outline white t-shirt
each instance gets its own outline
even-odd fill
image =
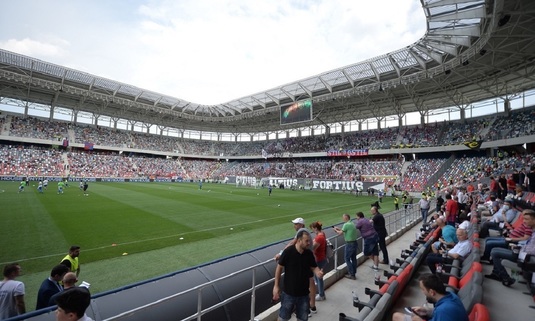
[[[21,296],[25,294],[25,288],[24,283],[19,281],[9,280],[7,281],[0,281],[0,320],[6,319],[12,317],[19,315],[16,305],[15,296]]]

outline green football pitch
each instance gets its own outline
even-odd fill
[[[84,196],[77,183],[73,183],[59,196],[56,190],[57,184],[53,181],[41,195],[33,181],[22,193],[17,192],[19,183],[1,181],[0,186],[0,236],[3,244],[0,259],[1,265],[12,262],[20,262],[24,273],[19,279],[26,284],[27,310],[33,310],[38,289],[42,281],[47,278],[51,270],[66,254],[71,244],[81,245],[81,271],[79,279],[90,282],[92,293],[98,293],[249,250],[292,237],[294,232],[290,219],[302,216],[308,224],[318,219],[327,227],[341,222],[341,214],[362,211],[369,216],[370,204],[376,199],[335,192],[276,190],[269,197],[267,190],[206,183],[201,190],[195,183],[89,183],[88,196]],[[393,210],[393,202],[388,197],[382,204],[383,212]]]

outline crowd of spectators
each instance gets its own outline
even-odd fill
[[[438,136],[440,127],[436,123],[433,125],[420,126],[406,127],[401,129],[399,135],[400,135],[399,144],[406,146],[419,146],[423,147],[436,146],[438,145]]]
[[[512,112],[510,117],[500,117],[495,120],[485,138],[487,140],[493,140],[513,138],[522,136],[533,135],[535,134],[535,127],[534,123],[535,117],[535,110],[527,110],[529,111]]]
[[[10,136],[33,138],[47,140],[62,141],[68,134],[68,123],[53,121],[45,121],[30,117],[21,117],[13,116],[10,121],[11,125],[9,131]]]
[[[88,125],[75,125],[71,126],[74,131],[74,135],[75,139],[73,143],[91,143],[95,145],[114,147],[132,147],[132,144],[130,136],[128,132],[113,129],[105,127],[92,126]]]
[[[31,147],[27,148],[22,146],[4,145],[0,145],[0,175],[19,176],[60,176],[64,175],[64,166],[62,158],[62,152],[54,149],[49,148]]]
[[[227,156],[260,156],[263,151],[272,157],[295,154],[360,149],[381,149],[454,145],[473,140],[490,140],[531,135],[535,133],[535,110],[513,111],[510,117],[468,119],[466,122],[458,121],[422,125],[369,130],[327,135],[296,137],[266,141],[242,142],[237,143],[187,139],[169,136],[114,129],[106,127],[44,120],[31,117],[6,116],[11,117],[9,133],[10,136],[24,137],[58,141],[69,137],[70,129],[74,138],[73,143],[89,143],[102,147],[114,147],[129,148],[148,151],[172,152],[190,156],[214,156],[223,158]]]
[[[119,177],[123,178],[152,177],[183,177],[185,173],[180,163],[175,160],[166,158],[137,156],[114,152],[110,153],[81,151],[77,152],[68,152],[69,175],[77,177]]]
[[[489,122],[489,118],[484,118],[482,119],[472,120],[468,120],[464,123],[459,121],[447,124],[447,128],[445,128],[441,141],[443,142],[442,145],[454,145],[461,144],[468,141],[479,140],[481,139],[480,134],[481,131],[488,126]]]
[[[429,186],[428,181],[431,175],[437,172],[438,169],[442,167],[446,160],[447,159],[436,159],[419,159],[411,163],[404,172],[402,177],[400,186],[402,190],[412,192],[423,191],[425,187]]]
[[[274,159],[236,160],[229,161],[217,159],[209,160],[182,158],[172,158],[142,154],[109,151],[105,152],[80,150],[67,151],[63,149],[18,145],[0,145],[0,175],[32,176],[83,177],[152,178],[161,177],[191,179],[223,179],[229,176],[274,177],[311,179],[327,179],[372,182],[383,182],[388,186],[399,185],[399,190],[414,192],[421,192],[431,187],[439,190],[451,187],[454,182],[470,182],[476,185],[480,182],[487,182],[492,175],[496,176],[500,173],[526,172],[534,160],[533,155],[492,157],[462,157],[455,159],[451,165],[445,166],[446,158],[419,159],[412,162],[402,171],[404,162],[399,160],[381,160],[364,158],[352,159],[329,159],[321,158],[272,160]],[[444,171],[438,178],[433,178],[440,169]]]

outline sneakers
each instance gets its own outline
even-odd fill
[[[502,282],[502,284],[505,286],[510,286],[512,285],[517,281],[513,278],[510,277],[505,279]]]
[[[502,281],[502,278],[498,275],[494,273],[489,274],[485,275],[485,278],[491,279],[493,280]]]
[[[345,275],[344,276],[344,277],[352,280],[356,280],[356,276],[348,274],[347,274]]]
[[[309,311],[308,312],[308,317],[312,317],[312,314],[316,314],[317,312],[317,310],[315,306],[314,307],[310,307]]]
[[[322,301],[326,300],[326,297],[324,296],[320,296],[318,293],[315,297],[315,301]]]
[[[377,272],[378,270],[379,272],[379,270],[378,266],[374,265],[373,264],[372,269]]]

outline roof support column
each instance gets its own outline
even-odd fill
[[[98,126],[98,120],[100,116],[99,114],[93,114],[94,124],[96,126]]]
[[[117,126],[119,118],[111,118],[111,119],[113,122],[113,128],[116,129],[117,129]]]
[[[77,118],[79,111],[75,109],[73,109],[72,112],[71,117],[71,121],[74,123],[72,124],[77,124]]]
[[[130,126],[130,131],[134,131],[134,126],[136,122],[134,121],[130,121],[129,119],[128,123]],[[128,125],[127,128],[128,130]]]
[[[359,132],[362,131],[362,125],[364,121],[362,120],[357,120],[358,124],[358,130]]]

